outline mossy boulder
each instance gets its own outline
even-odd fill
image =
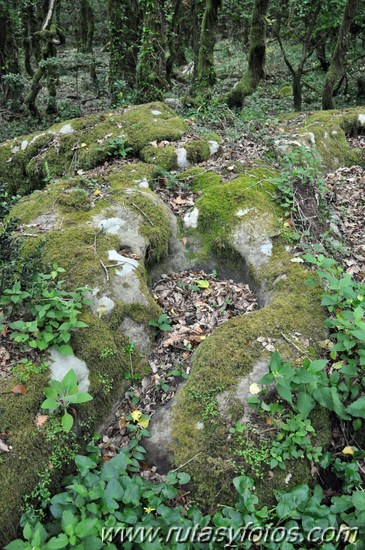
[[[43,391],[49,377],[59,379],[70,367],[82,375],[82,381],[94,399],[78,408],[77,424],[86,439],[109,414],[116,399],[125,392],[127,385],[124,375],[129,371],[129,361],[123,349],[132,338],[138,351],[133,356],[134,372],[144,373],[146,368],[145,354],[150,351],[154,335],[147,322],[161,313],[148,289],[146,266],[166,256],[171,230],[170,213],[161,200],[145,186],[139,186],[154,174],[151,166],[137,163],[112,170],[104,176],[103,191],[95,194],[80,187],[86,180],[81,178],[65,179],[20,199],[9,215],[18,219],[23,236],[19,262],[23,264],[37,257],[39,270],[45,270],[49,263],[56,262],[64,268],[66,285],[71,290],[88,285],[92,306],[85,309],[81,318],[88,326],[73,333],[71,341],[75,354],[64,358],[54,351],[48,359],[51,373],[42,373],[32,376],[27,385],[27,395],[16,396],[9,391],[18,382],[15,373],[3,381],[0,399],[0,431],[6,433],[11,450],[3,455],[0,465],[0,483],[1,487],[0,520],[1,546],[15,537],[24,497],[33,491],[38,481],[41,485],[49,476],[51,466],[54,480],[44,491],[54,487],[65,463],[80,443],[76,433],[68,438],[55,431],[53,422],[42,429],[35,427],[35,419],[44,396]],[[66,445],[70,450],[69,457],[60,452]]]
[[[287,149],[297,145],[303,145],[307,147],[317,149],[321,156],[324,165],[327,170],[332,170],[342,166],[349,166],[357,164],[365,165],[365,154],[363,149],[351,147],[346,137],[361,134],[365,132],[365,109],[361,107],[351,109],[315,112],[307,116],[297,129],[292,134],[292,138],[288,140],[278,139],[277,144],[278,148],[285,151]]]
[[[153,163],[167,170],[183,169],[190,164],[194,164],[206,161],[210,156],[215,154],[219,151],[220,145],[218,141],[201,138],[187,141],[176,147],[167,143],[159,144],[156,142],[147,146],[142,150],[140,155],[143,160],[148,163]]]
[[[11,193],[26,194],[35,189],[43,188],[47,182],[68,175],[74,175],[79,169],[86,170],[92,168],[117,155],[122,150],[131,150],[137,155],[149,142],[165,140],[173,141],[181,138],[189,126],[163,103],[156,102],[117,110],[111,113],[103,113],[75,119],[54,125],[44,132],[38,132],[8,141],[0,145],[0,180],[7,183]]]
[[[178,393],[174,406],[170,409],[168,420],[171,424],[168,440],[170,458],[176,466],[183,464],[192,477],[194,496],[205,508],[214,509],[218,503],[229,502],[234,492],[231,480],[238,473],[234,466],[233,444],[229,434],[229,426],[248,415],[247,397],[250,384],[258,381],[267,369],[271,353],[265,348],[268,341],[286,359],[297,360],[299,347],[304,353],[309,345],[315,348],[317,340],[325,337],[324,312],[320,304],[320,290],[304,285],[310,274],[298,263],[293,261],[287,244],[278,234],[280,229],[277,220],[281,213],[271,199],[275,189],[269,178],[274,172],[261,167],[229,182],[201,181],[202,194],[195,204],[199,212],[196,231],[205,239],[206,249],[235,259],[236,269],[244,273],[255,289],[262,307],[257,311],[229,320],[213,332],[198,348],[194,355],[189,379]],[[287,487],[283,482],[287,474],[291,474],[289,487],[310,480],[310,467],[306,460],[288,464],[286,475],[276,472],[272,479],[267,465],[255,481],[261,503],[271,506],[275,489]],[[326,415],[320,428],[326,444],[329,437],[329,423]],[[203,175],[198,173],[194,181],[195,186]],[[153,428],[152,444],[155,436]]]

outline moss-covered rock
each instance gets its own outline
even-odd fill
[[[363,149],[352,148],[347,140],[347,136],[351,136],[365,132],[365,108],[357,107],[359,108],[340,110],[315,112],[307,116],[304,121],[296,130],[293,134],[292,140],[278,140],[279,147],[286,148],[298,144],[317,149],[321,155],[323,163],[326,169],[335,169],[341,166],[350,166],[356,164],[365,165],[365,154]]]
[[[73,333],[71,343],[78,361],[84,365],[90,385],[88,391],[93,395],[93,401],[78,407],[78,421],[81,431],[91,434],[111,410],[113,403],[127,389],[124,375],[130,367],[123,349],[128,344],[129,338],[133,338],[137,351],[146,352],[151,346],[154,336],[147,322],[161,313],[148,289],[146,265],[164,257],[167,253],[170,234],[170,213],[160,199],[144,185],[140,189],[140,183],[153,175],[155,167],[138,163],[113,170],[105,175],[101,196],[80,188],[80,178],[60,180],[42,191],[36,191],[20,200],[9,215],[18,219],[21,226],[30,224],[32,237],[23,236],[19,260],[23,265],[36,255],[39,261],[38,270],[45,270],[49,263],[56,262],[64,268],[66,285],[70,290],[87,284],[92,305],[83,312],[82,319],[89,326]],[[60,440],[59,433],[47,437],[47,430],[36,429],[35,420],[49,375],[43,373],[33,377],[27,384],[27,395],[15,396],[9,391],[17,382],[16,376],[12,376],[3,384],[0,400],[0,430],[7,433],[7,441],[11,448],[0,464],[0,482],[2,497],[0,503],[0,520],[1,546],[15,537],[18,519],[21,513],[23,497],[31,493],[40,479],[39,489],[47,492],[52,485],[42,488],[49,476],[49,463],[54,468],[53,477],[58,480],[67,457],[58,449],[78,444],[76,436]],[[53,355],[49,360],[53,378],[57,378],[63,369],[62,357]],[[134,372],[144,373],[146,362],[142,355],[135,353],[133,357]]]
[[[178,168],[178,162],[176,152],[176,148],[171,145],[160,147],[152,145],[149,145],[142,149],[141,154],[142,160],[148,163],[152,163],[156,165],[160,166],[167,170],[174,170]]]
[[[188,128],[187,124],[163,103],[157,102],[114,111],[75,119],[54,125],[47,130],[11,140],[0,145],[0,179],[7,183],[11,192],[25,194],[33,190],[42,188],[50,181],[66,175],[72,175],[79,169],[87,170],[119,154],[118,150],[130,148],[137,154],[151,141],[178,140]]]
[[[303,351],[309,340],[314,346],[318,338],[324,337],[324,312],[320,304],[319,290],[305,285],[308,274],[300,264],[293,262],[286,245],[278,235],[277,217],[280,213],[272,202],[273,185],[267,181],[270,172],[259,169],[229,182],[204,184],[201,198],[195,203],[199,210],[198,229],[205,237],[208,248],[237,257],[237,269],[245,270],[252,284],[256,288],[262,309],[228,321],[216,330],[199,346],[194,356],[189,379],[179,393],[173,411],[171,448],[175,465],[184,463],[192,477],[195,497],[207,508],[215,508],[219,494],[219,502],[228,502],[234,493],[231,481],[235,474],[232,442],[227,427],[247,414],[246,399],[250,383],[259,379],[268,365],[270,355],[261,342],[269,339],[285,359],[294,359],[299,355],[296,347],[287,343],[293,341]],[[271,480],[267,465],[256,483],[262,504],[270,505],[273,501],[273,490],[283,486],[283,476],[276,473]],[[310,477],[310,469],[307,463],[298,461],[288,465],[292,484],[307,482]],[[222,398],[228,405],[221,407]]]

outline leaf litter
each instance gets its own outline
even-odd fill
[[[255,296],[247,284],[218,278],[215,273],[209,274],[202,270],[198,271],[163,274],[152,288],[152,294],[167,316],[172,330],[159,332],[156,336],[156,344],[154,352],[148,359],[151,373],[145,376],[138,385],[135,381],[117,408],[114,420],[104,433],[99,445],[106,460],[115,455],[119,449],[130,442],[131,433],[128,428],[128,417],[140,424],[142,415],[152,415],[158,406],[172,399],[182,381],[189,374],[192,354],[200,343],[219,326],[234,316],[242,315],[258,309],[258,305]],[[141,474],[151,480],[158,481],[162,479],[155,467],[144,466]],[[138,405],[134,404],[133,397],[138,399]]]

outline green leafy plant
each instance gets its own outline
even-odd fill
[[[20,363],[14,367],[13,372],[16,376],[20,383],[24,383],[28,381],[32,374],[38,374],[42,373],[47,372],[49,367],[47,362],[43,361],[37,364],[25,358],[20,361]]]
[[[161,314],[157,320],[151,320],[149,321],[149,325],[153,327],[158,331],[169,331],[173,330],[168,317],[166,313],[162,314]]]
[[[71,430],[74,422],[73,416],[67,412],[70,404],[79,404],[87,402],[93,399],[89,393],[85,392],[80,392],[78,388],[78,382],[77,377],[73,369],[70,369],[64,377],[62,381],[51,380],[49,386],[50,387],[43,389],[47,399],[41,404],[41,408],[46,410],[55,411],[59,409],[63,412],[61,423],[64,430],[67,434]]]
[[[277,465],[283,469],[287,468],[284,461],[292,459],[299,459],[306,458],[315,462],[319,462],[323,452],[322,447],[314,447],[311,438],[317,435],[309,419],[304,419],[299,415],[291,415],[289,414],[286,421],[273,421],[280,430],[275,439],[271,442],[270,455],[270,467],[274,469]]]
[[[300,184],[312,186],[323,196],[325,189],[325,183],[323,178],[319,176],[321,169],[321,162],[317,152],[301,145],[286,153],[282,159],[282,164],[279,177],[270,178],[270,181],[276,185],[277,189],[277,194],[275,199],[283,209],[286,217],[290,216],[295,213],[294,198],[294,186]]]
[[[270,442],[260,438],[255,434],[253,428],[249,425],[244,425],[239,422],[238,423],[228,431],[234,436],[234,446],[233,453],[236,458],[237,456],[236,466],[242,475],[251,475],[258,479],[262,479],[264,476],[264,468],[269,466],[270,450]],[[243,461],[244,466],[240,465]]]
[[[97,148],[97,150],[106,151],[107,155],[116,158],[120,157],[125,159],[129,153],[133,152],[133,148],[127,145],[123,137],[119,136],[117,137],[109,139],[106,147]]]
[[[79,288],[74,292],[69,292],[63,289],[64,281],[59,279],[59,275],[66,270],[53,263],[53,270],[49,273],[37,273],[30,289],[23,289],[19,281],[15,282],[12,288],[5,289],[0,299],[0,304],[4,306],[5,314],[4,319],[11,331],[10,337],[16,342],[42,351],[52,346],[63,354],[72,354],[72,349],[69,344],[72,329],[86,327],[87,323],[77,320],[83,305],[89,305],[90,301],[85,298],[89,288]],[[5,326],[0,324],[0,330]]]

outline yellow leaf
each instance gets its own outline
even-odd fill
[[[131,414],[131,416],[133,420],[133,421],[138,422],[142,415],[142,412],[138,410],[134,410]]]
[[[150,421],[148,417],[141,417],[138,422],[138,426],[139,426],[145,429],[148,427]]]
[[[254,383],[250,385],[249,390],[252,395],[256,395],[256,394],[260,393],[261,389],[259,385],[255,383]]]
[[[96,197],[97,196],[101,194],[101,193],[100,189],[96,189],[93,193]]]
[[[88,145],[85,143],[81,143],[80,147],[81,145],[81,147],[85,147]]]
[[[343,454],[348,455],[354,455],[354,451],[352,447],[350,446],[346,446],[342,451]]]
[[[202,289],[205,289],[209,287],[209,281],[205,280],[201,280],[199,281],[195,281],[198,287]]]

